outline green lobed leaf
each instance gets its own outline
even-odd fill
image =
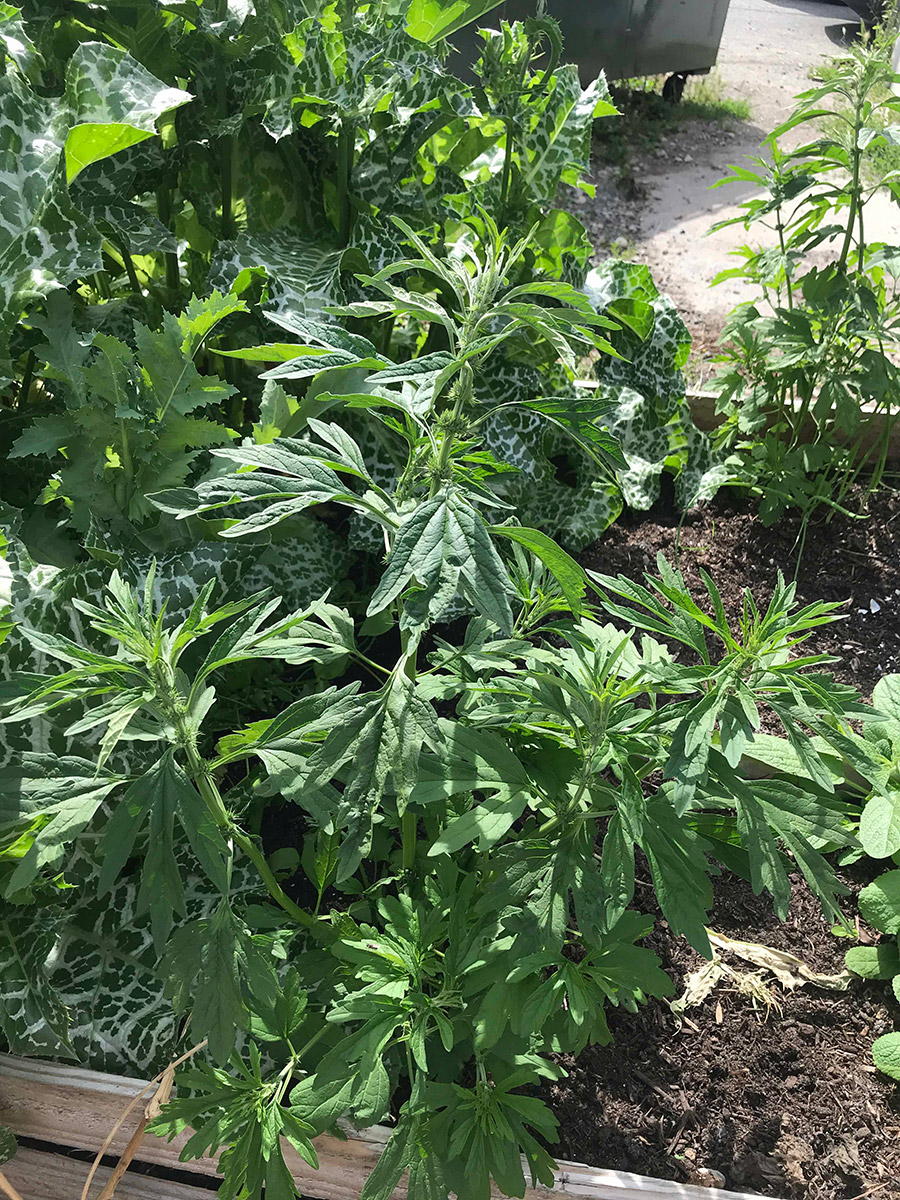
[[[510,601],[512,586],[505,567],[492,543],[486,524],[480,513],[466,500],[452,491],[443,491],[417,507],[404,523],[395,539],[385,572],[368,606],[368,615],[373,616],[383,611],[404,593],[411,591],[404,604],[404,623],[413,628],[438,619],[458,594],[507,633],[513,628]]]

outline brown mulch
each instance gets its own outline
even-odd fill
[[[679,533],[680,513],[661,505],[649,514],[625,514],[602,539],[580,556],[584,567],[605,573],[639,579],[645,571],[654,572],[659,551],[678,565],[695,596],[706,596],[698,568],[704,568],[716,581],[731,619],[739,615],[743,590],[749,586],[758,604],[769,602],[779,568],[790,581],[796,575],[798,601],[805,603],[821,600],[844,602],[844,619],[814,632],[808,648],[840,658],[841,662],[829,668],[840,681],[856,686],[866,698],[881,675],[900,671],[900,492],[884,489],[870,499],[868,520],[854,520],[838,516],[826,524],[824,516],[810,525],[798,570],[796,553],[801,521],[790,513],[771,529],[761,525],[751,506],[726,498],[688,515]]]
[[[885,983],[857,984],[845,994],[807,986],[789,994],[774,986],[782,1011],[755,1010],[751,999],[730,988],[726,980],[699,1006],[690,1008],[680,1031],[666,1001],[652,1001],[636,1015],[613,1010],[609,1023],[615,1040],[607,1047],[589,1047],[576,1059],[563,1059],[569,1077],[547,1087],[544,1094],[560,1121],[561,1142],[553,1151],[562,1159],[688,1183],[708,1183],[718,1171],[728,1188],[775,1197],[815,1200],[853,1200],[862,1196],[895,1200],[900,1194],[900,1100],[895,1086],[871,1066],[871,1044],[875,1037],[892,1029],[897,1013]],[[834,935],[817,901],[800,877],[794,878],[792,903],[787,923],[778,922],[768,897],[755,897],[745,881],[729,876],[720,879],[710,927],[728,936],[788,950],[822,973],[840,972],[848,942]],[[698,968],[704,960],[660,921],[647,944],[658,954],[681,994],[684,973]],[[735,968],[753,970],[748,964],[726,957]]]

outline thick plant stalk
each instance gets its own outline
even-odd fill
[[[19,391],[19,403],[27,402],[34,377],[35,359],[35,355],[33,350],[29,350],[26,359],[23,376]]]
[[[221,193],[221,234],[223,241],[234,237],[233,190],[235,140],[233,135],[229,134],[220,139],[221,154],[220,159]],[[225,74],[220,74],[218,84],[219,115],[223,120],[228,116],[227,89]]]
[[[851,129],[853,137],[852,170],[850,189],[850,209],[848,214],[846,231],[839,262],[839,270],[844,271],[856,227],[860,204],[861,183],[860,179],[862,152],[859,145],[859,140],[863,97],[858,96],[854,111],[854,119]]]
[[[180,289],[180,276],[177,252],[165,252],[164,257],[167,289],[177,293]],[[167,187],[160,187],[157,192],[157,209],[160,222],[169,230],[172,214],[172,201],[171,190]]]
[[[217,787],[191,739],[187,736],[185,747],[191,775],[213,818],[216,822],[253,862],[270,895],[282,909],[296,921],[308,928],[316,927],[318,923],[315,918],[297,905],[286,895],[268,865],[264,855],[248,836],[233,826]]]

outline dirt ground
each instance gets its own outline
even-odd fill
[[[564,1062],[570,1077],[545,1090],[565,1134],[558,1155],[655,1177],[708,1185],[720,1175],[727,1187],[788,1200],[856,1200],[900,1197],[900,1100],[896,1086],[876,1072],[870,1059],[873,1038],[894,1028],[900,1014],[885,985],[858,983],[843,993],[808,986],[778,997],[779,1006],[767,1010],[724,982],[679,1028],[666,1001],[653,1001],[637,1015],[612,1014],[613,1043]],[[798,567],[799,520],[790,514],[771,529],[764,528],[748,503],[726,496],[684,518],[663,500],[648,514],[628,514],[580,557],[587,568],[636,579],[653,570],[659,551],[679,566],[696,597],[703,597],[701,567],[717,581],[730,619],[739,616],[744,587],[765,604],[780,570],[795,580],[800,603],[823,599],[842,602],[844,619],[816,630],[806,646],[840,660],[827,669],[868,696],[880,675],[900,670],[900,495],[883,489],[870,500],[868,520],[837,519],[812,523]],[[744,881],[727,875],[718,880],[710,927],[725,936],[787,950],[821,973],[838,973],[848,944],[835,935],[803,880],[796,875],[788,921],[779,922],[767,897],[755,897]],[[685,975],[702,965],[698,955],[660,919],[649,942],[681,990]],[[638,889],[637,902],[658,917],[648,885]],[[862,864],[845,881],[853,894],[865,883]],[[860,925],[860,941],[873,943],[879,936]],[[857,915],[852,894],[843,906],[852,921]]]
[[[558,1156],[685,1183],[714,1184],[769,1196],[824,1200],[900,1199],[900,1101],[897,1088],[873,1069],[870,1046],[875,1037],[896,1027],[898,1011],[884,984],[855,984],[849,993],[806,987],[778,996],[780,1007],[765,1011],[724,983],[679,1028],[666,1001],[653,1001],[637,1015],[612,1013],[612,1045],[592,1048],[566,1064],[570,1076],[545,1090],[564,1132]],[[670,123],[658,147],[629,153],[627,187],[619,164],[594,168],[595,199],[570,193],[569,201],[587,227],[600,257],[621,251],[650,266],[660,286],[672,295],[692,332],[699,361],[714,346],[727,313],[753,294],[739,281],[708,287],[748,235],[741,226],[710,234],[711,224],[734,214],[751,193],[741,185],[709,190],[730,165],[760,153],[761,139],[788,115],[795,95],[810,85],[810,71],[858,33],[858,18],[843,5],[804,0],[732,0],[718,67],[720,94],[749,101],[750,118]],[[900,498],[884,490],[871,501],[870,521],[838,519],[811,527],[798,568],[799,521],[789,516],[767,530],[748,504],[726,497],[684,518],[663,502],[648,514],[627,514],[580,558],[586,568],[636,578],[653,569],[659,550],[678,565],[702,597],[701,567],[714,576],[731,616],[738,616],[745,586],[764,604],[780,570],[796,579],[799,601],[840,600],[844,619],[815,633],[808,648],[836,656],[833,673],[868,696],[882,674],[900,671]],[[790,917],[780,924],[765,897],[754,897],[745,882],[727,875],[718,881],[710,927],[725,935],[790,951],[821,972],[839,972],[848,943],[837,937],[800,876],[794,879]],[[678,985],[702,963],[694,951],[659,919],[650,943]],[[872,240],[900,241],[900,209],[877,199],[868,211]],[[844,907],[852,919],[857,908],[851,895]],[[653,912],[649,886],[638,891]],[[847,878],[852,893],[866,880]],[[876,940],[864,927],[861,940]]]
[[[565,1137],[555,1151],[560,1157],[709,1187],[721,1175],[727,1187],[756,1194],[804,1200],[895,1200],[900,1196],[900,1115],[894,1084],[878,1075],[869,1058],[872,1039],[893,1028],[894,1007],[884,984],[855,984],[847,993],[806,986],[787,994],[776,987],[778,1006],[767,1010],[724,982],[701,1005],[689,1008],[680,1031],[667,1001],[652,1001],[636,1015],[612,1011],[610,1023],[615,1041],[563,1061],[570,1076],[545,1089]],[[766,897],[755,897],[742,879],[722,877],[709,927],[726,936],[789,951],[823,974],[840,972],[847,943],[836,937],[804,882],[795,876],[788,922],[780,924]],[[649,942],[680,989],[685,972],[697,970],[703,960],[660,921]],[[739,969],[741,960],[725,958]]]
[[[749,588],[760,606],[768,602],[780,569],[788,580],[796,578],[798,603],[841,602],[841,620],[815,630],[806,646],[813,652],[829,654],[839,660],[829,668],[840,681],[856,687],[867,699],[881,675],[900,671],[900,493],[884,488],[869,499],[869,519],[855,520],[839,516],[826,524],[825,517],[812,521],[798,566],[800,520],[796,514],[787,514],[773,527],[762,526],[751,504],[722,495],[707,507],[691,511],[686,517],[662,501],[652,512],[627,514],[580,557],[584,567],[606,574],[640,579],[645,572],[655,573],[657,553],[662,552],[670,562],[677,563],[694,595],[706,596],[699,569],[708,571],[721,591],[730,620],[739,618],[744,588]]]
[[[595,165],[592,180],[598,187],[595,199],[570,191],[568,201],[586,225],[601,258],[619,238],[632,258],[651,267],[659,285],[675,299],[701,352],[716,342],[724,317],[737,303],[753,295],[741,281],[729,281],[711,289],[710,281],[730,264],[729,254],[748,239],[741,225],[710,234],[711,224],[738,213],[740,203],[752,193],[744,184],[709,190],[730,166],[760,153],[761,140],[789,114],[796,94],[811,85],[810,70],[834,55],[859,33],[859,18],[841,3],[823,3],[816,0],[731,0],[716,72],[722,96],[746,99],[750,106],[750,120],[690,121],[675,124],[657,149],[631,156],[628,195],[623,195],[620,171],[616,166]],[[900,211],[893,202],[876,198],[868,209],[870,238],[895,243],[900,237]]]

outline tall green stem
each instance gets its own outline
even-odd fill
[[[19,390],[19,403],[27,402],[29,393],[32,385],[34,375],[35,363],[35,355],[33,350],[29,350],[27,355],[21,384]]]
[[[850,190],[851,198],[846,231],[838,267],[841,271],[845,269],[857,222],[857,214],[859,209],[861,188],[860,184],[861,164],[862,153],[859,144],[859,139],[861,119],[861,108],[864,97],[857,98],[851,130],[854,141],[852,156],[852,165]]]
[[[188,730],[182,728],[184,747],[192,778],[211,815],[219,828],[224,831],[254,864],[272,899],[294,920],[308,928],[317,927],[318,923],[315,918],[297,905],[286,895],[269,867],[264,855],[251,839],[234,825],[207,765],[201,757]]]
[[[172,193],[170,187],[164,186],[157,189],[157,211],[160,222],[165,226],[167,230],[171,230],[172,210]],[[180,276],[177,252],[168,251],[164,256],[166,279],[166,285],[169,290],[176,293],[180,290]]]
[[[232,239],[235,231],[233,211],[233,187],[235,140],[230,134],[220,138],[220,174],[222,219],[221,220],[221,235],[224,240]],[[228,103],[227,82],[224,73],[220,73],[218,81],[218,102],[220,119],[224,121],[228,116]]]
[[[514,145],[514,122],[510,119],[506,119],[506,142],[501,182],[500,205],[500,223],[501,227],[505,226],[508,212],[509,196],[511,177],[512,157]]]
[[[351,184],[355,144],[355,125],[351,119],[345,118],[341,120],[338,138],[338,241],[341,249],[349,244],[352,226]]]
[[[454,400],[448,423],[441,432],[441,445],[431,484],[430,495],[435,496],[445,482],[445,477],[451,453],[457,434],[457,426],[460,416],[471,399],[473,391],[473,372],[469,363],[465,363],[456,384]]]
[[[787,305],[790,310],[794,307],[792,286],[791,271],[786,250],[785,233],[783,221],[782,209],[779,205],[776,215],[776,226],[780,248],[784,264],[786,289],[786,295]]]

